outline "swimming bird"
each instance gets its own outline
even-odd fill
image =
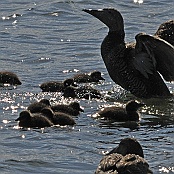
[[[166,81],[174,81],[174,48],[171,44],[164,40],[156,36],[151,36],[144,33],[140,33],[135,36],[136,43],[125,43],[125,39],[124,24],[123,18],[119,11],[113,8],[104,8],[106,9],[94,10],[90,9],[88,10],[86,9],[82,10],[86,12],[97,18],[102,22],[109,28],[109,32],[103,41],[101,45],[101,54],[108,72],[112,80],[126,90],[130,92],[137,97],[142,98],[163,97],[167,97],[172,96],[161,76],[161,74]]]
[[[77,102],[71,102],[71,103],[67,105],[68,104],[64,105],[66,104],[60,104],[51,106],[51,108],[55,113],[56,111],[66,113],[70,115],[76,116],[80,114],[80,112],[84,112],[85,111],[81,108],[79,103]]]
[[[4,84],[17,85],[21,85],[22,84],[18,77],[15,73],[7,71],[1,71],[0,74],[0,84]]]
[[[50,101],[47,99],[42,99],[38,102],[35,102],[30,104],[27,108],[27,110],[28,110],[32,113],[36,113],[41,111],[43,108],[47,107],[51,107]]]
[[[15,121],[19,121],[19,125],[20,127],[29,128],[40,128],[49,127],[53,125],[53,124],[48,118],[44,117],[45,116],[41,113],[39,113],[33,114],[28,111],[29,110],[25,110],[21,112],[19,116]]]
[[[65,126],[66,125],[72,125],[76,124],[74,119],[68,114],[61,112],[53,112],[51,108],[45,108],[40,112],[43,113],[45,117],[46,117],[55,125]]]
[[[52,81],[46,82],[41,84],[40,87],[42,90],[42,92],[61,92],[68,86],[76,86],[74,87],[78,86],[75,84],[73,79],[72,78],[68,78],[70,79],[67,79],[62,82],[56,81]]]
[[[167,21],[161,24],[155,34],[157,36],[163,39],[168,42],[174,46],[174,20],[170,20],[168,21]]]
[[[62,96],[66,98],[70,98],[68,97],[73,98],[77,97],[77,94],[75,90],[77,89],[71,86],[69,86],[65,88],[63,92],[63,95]]]
[[[110,153],[103,157],[98,166],[95,172],[95,174],[106,174],[110,173],[115,174],[152,174],[152,172],[149,168],[149,166],[147,162],[144,158],[143,150],[141,146],[137,140],[133,138],[126,138],[122,140],[121,141],[116,149],[115,147]]]
[[[95,82],[99,82],[101,80],[106,80],[101,76],[101,72],[99,71],[92,71],[94,72],[87,73],[83,73],[77,74],[73,76],[74,82],[83,83]]]
[[[69,86],[66,88],[65,89],[63,95],[64,97],[69,98],[67,97],[76,98],[80,98],[91,99],[96,98],[94,99],[99,99],[103,96],[102,95],[99,90],[96,89],[88,85],[83,86],[77,87]]]
[[[126,107],[124,108],[115,106],[107,107],[104,108],[97,113],[97,115],[106,119],[113,120],[118,122],[131,121],[138,121],[139,119],[139,113],[136,111],[141,107],[145,105],[142,103],[140,103],[134,100],[132,100],[126,103]]]

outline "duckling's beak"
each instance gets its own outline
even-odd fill
[[[145,104],[143,103],[139,103],[138,106],[139,108],[145,106]]]
[[[15,118],[15,121],[20,121],[20,117],[19,116],[16,120]]]
[[[100,77],[100,80],[106,80],[102,77]]]

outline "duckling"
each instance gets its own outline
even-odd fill
[[[73,79],[71,78],[69,79],[67,79],[62,82],[56,81],[52,81],[46,82],[41,84],[40,87],[42,90],[42,92],[60,92],[64,91],[64,89],[68,86],[76,86],[74,87],[78,86],[75,84]]]
[[[69,115],[65,113],[61,112],[53,112],[51,108],[45,108],[40,112],[46,117],[55,125],[65,126],[66,125],[72,125],[76,124],[74,119]]]
[[[85,111],[81,108],[79,103],[77,102],[73,102],[68,105],[61,104],[57,105],[51,106],[51,108],[54,112],[59,111],[57,112],[61,112],[71,115],[76,116],[80,114],[80,112],[84,112]]]
[[[113,106],[111,107],[107,107],[97,113],[98,116],[103,117],[106,119],[109,119],[114,120],[119,122],[130,121],[138,121],[139,119],[139,113],[136,111],[141,107],[145,105],[142,103],[138,103],[137,101],[133,100],[132,100],[127,103],[125,108]]]
[[[83,83],[95,82],[99,82],[101,80],[106,80],[101,76],[101,72],[99,71],[92,71],[94,72],[86,73],[82,73],[74,75],[73,80],[74,78],[74,82]]]
[[[93,99],[91,98],[101,99],[102,97],[102,95],[99,90],[96,89],[91,87],[92,86],[84,86],[76,87],[71,86],[67,87],[64,91],[63,96],[66,97],[78,98]]]
[[[19,126],[25,128],[40,128],[49,127],[53,125],[53,124],[48,118],[44,117],[41,113],[32,114],[27,110],[25,110],[21,112],[19,116],[15,121],[19,121]]]
[[[30,104],[27,109],[28,110],[32,113],[36,113],[41,111],[43,108],[47,107],[51,107],[50,101],[47,99],[42,99],[38,102],[35,102]]]
[[[70,98],[68,97],[73,98],[77,97],[76,88],[72,87],[73,86],[69,86],[65,88],[63,92],[63,95],[61,95],[65,97],[66,98]]]
[[[4,84],[17,85],[21,85],[22,83],[19,79],[17,75],[15,73],[7,71],[1,71],[0,74],[0,84]]]
[[[157,36],[163,39],[168,42],[172,45],[174,46],[174,20],[170,20],[168,21],[167,21],[161,24],[155,34],[155,36]]]
[[[112,150],[110,153],[103,157],[103,158],[100,162],[95,172],[95,174],[106,174],[110,173],[117,174],[152,174],[152,172],[149,168],[149,166],[147,162],[144,158],[143,150],[141,146],[137,140],[133,138],[126,138],[122,140],[121,141],[118,147]]]

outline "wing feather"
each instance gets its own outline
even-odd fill
[[[149,78],[149,74],[153,75],[152,74],[156,71],[156,60],[154,56],[153,50],[150,47],[146,46],[147,45],[143,43],[140,37],[142,34],[144,37],[144,34],[142,33],[139,34],[135,36],[137,37],[135,37],[137,42],[136,41],[135,52],[135,57],[133,63],[134,66],[144,77]]]
[[[147,50],[151,50],[154,54],[154,55],[156,62],[156,68],[166,81],[174,81],[174,46],[171,45],[171,44],[164,40],[159,38],[159,37],[147,35],[140,35],[139,38],[142,42],[144,46],[145,46]],[[150,68],[149,64],[148,67],[149,68]],[[153,63],[153,60],[152,61]]]

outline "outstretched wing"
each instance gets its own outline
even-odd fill
[[[141,34],[137,34],[135,38],[136,40],[135,53],[135,57],[133,61],[133,64],[136,69],[143,75],[145,76],[143,77],[149,78],[149,74],[153,75],[152,74],[156,71],[156,61],[153,50],[149,47],[148,47],[142,41],[140,36],[144,35],[144,33],[139,33]]]
[[[138,34],[136,37],[137,42],[136,47],[136,53],[134,63],[135,68],[141,72],[146,78],[148,78],[148,74],[153,74],[153,71],[157,70],[163,77],[166,81],[174,81],[174,46],[164,40],[159,38],[159,37],[147,35],[145,34]]]

